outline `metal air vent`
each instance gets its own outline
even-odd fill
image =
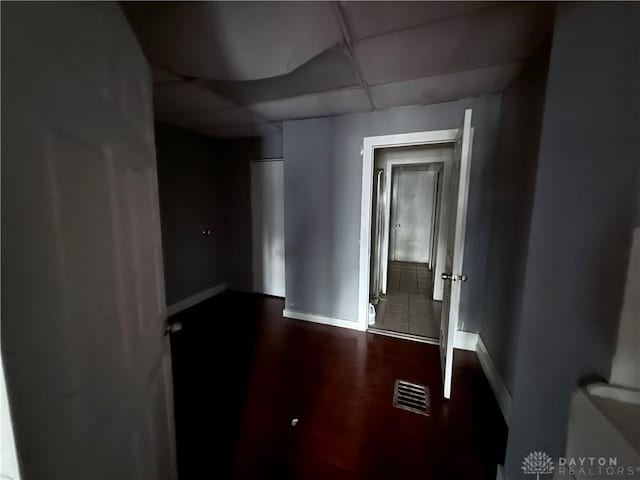
[[[430,415],[430,395],[428,387],[403,380],[398,379],[395,383],[393,402],[394,407],[424,415]]]

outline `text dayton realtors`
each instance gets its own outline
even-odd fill
[[[598,475],[603,475],[610,476],[617,475],[622,476],[626,475],[631,476],[640,470],[640,466],[626,466],[618,465],[618,459],[614,457],[558,457],[557,473],[561,475],[566,474],[585,476]]]

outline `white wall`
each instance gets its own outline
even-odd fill
[[[435,172],[424,169],[420,170],[399,166],[393,169],[392,179],[391,226],[390,256],[391,260],[429,264],[431,260],[432,222],[435,187]]]
[[[285,297],[284,204],[284,166],[282,160],[251,162],[252,250],[253,280],[254,292],[281,297]]]

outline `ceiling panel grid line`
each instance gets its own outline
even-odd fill
[[[281,121],[367,112],[403,106],[429,104],[499,93],[517,76],[525,64],[541,52],[548,52],[553,23],[553,5],[537,3],[491,2],[258,2],[122,2],[122,7],[151,65],[154,87],[154,106],[156,119],[212,136],[232,136],[267,135],[281,131]]]
[[[356,72],[361,85],[365,91],[371,106],[372,111],[376,111],[376,106],[368,85],[365,79],[359,62],[352,47],[352,38],[343,12],[339,3],[335,2],[333,5],[337,21],[341,31],[348,55],[353,67]]]

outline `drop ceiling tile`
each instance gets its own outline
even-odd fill
[[[156,85],[154,88],[154,107],[157,114],[161,114],[184,111],[205,110],[228,108],[234,105],[220,96],[202,87],[195,85],[192,82],[184,81],[180,83],[174,83],[163,85]]]
[[[148,59],[184,76],[233,81],[267,78],[288,73],[330,47],[342,42],[342,36],[331,2],[168,2],[122,2],[123,9]]]
[[[364,89],[358,88],[353,88],[326,92],[318,94],[301,96],[265,102],[252,105],[249,108],[268,120],[275,121],[338,115],[343,114],[370,111],[371,107]]]
[[[508,65],[492,67],[405,81],[389,83],[372,87],[370,89],[375,105],[379,110],[397,106],[435,103],[500,92],[512,81],[522,68],[521,64],[517,63]]]
[[[517,62],[536,53],[551,32],[552,8],[546,4],[519,4],[514,6],[486,9],[474,14],[432,24],[369,38],[357,43],[355,47],[356,54],[367,82],[372,85],[474,69]]]
[[[352,2],[339,2],[344,13],[351,33],[354,39],[361,39],[371,36],[428,23],[440,21],[462,15],[466,15],[487,8],[496,3],[484,2],[406,2],[372,1]]]
[[[159,120],[189,129],[209,129],[248,126],[264,123],[264,121],[258,116],[241,107],[234,107],[221,109],[191,111],[175,112],[155,115]]]
[[[339,89],[358,86],[360,83],[344,45],[341,44],[328,49],[322,53],[288,74],[266,79],[239,82],[203,81],[212,91],[218,92],[227,98],[232,99],[239,104],[249,104]]]

